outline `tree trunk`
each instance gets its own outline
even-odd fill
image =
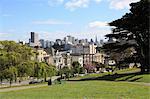
[[[142,50],[143,50],[143,57],[139,60],[141,60],[141,72],[144,73],[150,73],[150,65],[149,61],[150,57],[149,52],[149,48],[146,47],[148,46],[144,46]]]
[[[149,52],[149,48],[146,48],[149,46],[147,46],[143,44],[144,45],[141,44],[140,48],[135,49],[137,50],[138,57],[141,65],[140,69],[141,67],[141,73],[150,73],[150,69],[149,66],[150,66],[149,61],[150,57]]]
[[[46,77],[47,77],[45,72],[44,76],[44,80],[46,83]]]
[[[12,79],[10,79],[10,88],[12,84]]]
[[[144,58],[146,59],[141,60],[141,73],[150,73],[149,63],[148,59]]]

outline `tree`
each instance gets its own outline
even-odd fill
[[[0,80],[2,84],[3,80],[4,78],[5,80],[5,78],[4,74],[5,76],[4,70],[0,72]]]
[[[23,78],[21,77],[26,77],[30,76],[35,77],[38,79],[40,78],[44,78],[46,82],[46,77],[51,77],[56,74],[56,71],[55,66],[51,65],[46,64],[48,63],[40,62],[36,62],[31,59],[33,57],[31,56],[36,56],[38,53],[31,48],[25,45],[21,45],[12,41],[0,41],[0,79],[2,83],[3,79],[8,79],[11,86],[11,84],[13,80],[17,81],[17,77]]]
[[[18,72],[18,76],[22,78],[23,77],[32,76],[33,74],[34,68],[32,67],[34,67],[32,63],[28,61],[26,62],[24,62],[18,65],[17,68]]]
[[[48,77],[50,77],[51,79],[51,77],[56,75],[56,70],[55,66],[51,65],[48,65],[47,69],[46,70]]]
[[[149,17],[150,9],[149,11],[150,1],[148,0],[142,0],[139,2],[135,3],[131,3],[130,6],[131,6],[130,13],[126,13],[122,18],[114,21],[108,24],[111,26],[116,27],[112,29],[113,33],[111,34],[106,35],[106,37],[113,38],[115,38],[117,41],[113,43],[107,44],[106,43],[105,48],[110,49],[110,47],[113,51],[118,52],[120,52],[130,47],[134,47],[137,53],[137,55],[140,61],[139,61],[141,64],[141,73],[150,72],[150,70],[149,65],[150,67],[149,61],[150,57],[149,50]]]
[[[73,71],[74,74],[78,73],[79,75],[81,68],[81,64],[77,61],[76,61],[72,63],[72,67]]]
[[[10,87],[14,79],[16,82],[17,76],[17,69],[16,68],[12,66],[13,67],[9,67],[9,68],[4,70],[4,74],[5,74],[4,78],[9,80],[10,85]]]
[[[64,74],[65,76],[65,80],[67,77],[69,81],[69,79],[71,74],[71,69],[70,71],[69,67],[66,66],[64,67],[60,70],[61,74]]]
[[[17,43],[16,43],[13,41],[0,41],[0,73],[1,83],[3,79],[8,79],[10,80],[10,84],[13,80],[17,81],[17,77],[19,73],[19,76],[26,76],[31,75],[31,74],[33,71],[33,69],[31,69],[32,65],[30,63],[29,65],[31,58],[31,57],[33,54],[33,50],[29,47],[25,45],[21,45]]]
[[[84,67],[87,71],[87,73],[95,72],[95,66],[92,64],[85,64]]]
[[[56,71],[55,66],[46,64],[45,62],[41,62],[40,65],[41,71],[40,69],[40,74],[43,79],[44,77],[45,82],[46,80],[46,78],[49,77],[51,78],[52,76],[56,75]]]

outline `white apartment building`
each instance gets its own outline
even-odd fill
[[[71,59],[70,52],[66,51],[60,51],[62,52],[57,51],[54,55],[53,57],[54,61],[54,65],[55,65],[57,69],[60,69],[64,67],[65,66],[66,66],[70,67],[71,65]]]

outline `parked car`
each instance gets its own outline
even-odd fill
[[[34,81],[30,81],[29,84],[33,84],[42,83],[44,81],[42,80],[38,81],[32,80]]]

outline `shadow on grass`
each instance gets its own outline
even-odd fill
[[[138,77],[138,78],[134,76],[141,75],[141,73],[140,72],[136,72],[134,73],[128,73],[120,74],[114,73],[116,74],[111,74],[105,75],[98,77],[84,78],[77,80],[68,80],[71,81],[82,81],[95,80],[100,80],[113,81],[128,81],[132,82],[140,79],[143,77]]]

